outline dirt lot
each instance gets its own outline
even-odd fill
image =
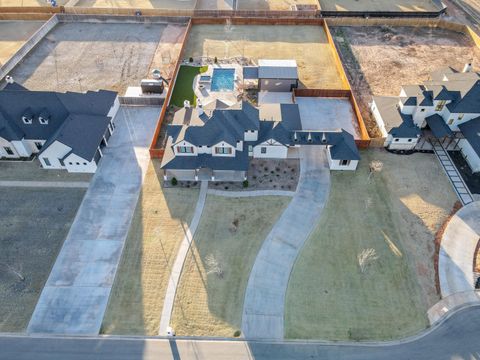
[[[21,331],[25,330],[40,294],[84,195],[85,189],[54,189],[12,188],[0,187],[1,204],[0,208],[0,331],[5,332]]]
[[[141,79],[149,76],[149,68],[153,58],[158,65],[164,58],[164,63],[161,68],[167,74],[177,59],[179,47],[177,43],[180,33],[176,27],[165,24],[62,23],[52,30],[20,64],[13,70],[12,75],[16,81],[33,90],[79,91],[105,89],[117,91],[123,94],[128,86],[138,86]],[[162,46],[158,47],[159,41],[163,42]]]
[[[0,21],[0,66],[2,66],[5,62],[9,60],[12,55],[42,26],[43,22],[41,21]],[[1,5],[1,0],[0,1],[0,7]]]
[[[416,154],[408,156],[395,155],[379,149],[362,151],[362,159],[356,173],[332,173],[332,187],[329,200],[318,225],[299,257],[292,273],[287,293],[285,323],[288,338],[334,339],[345,340],[376,339],[391,339],[411,334],[427,326],[426,310],[440,298],[435,290],[434,253],[434,240],[435,234],[450,212],[456,200],[454,193],[436,158],[431,154]],[[368,180],[369,164],[373,159],[383,162],[383,170]],[[359,256],[373,248],[376,256],[367,256],[365,271],[361,272]]]
[[[192,27],[185,51],[185,58],[192,57],[196,59],[203,57],[223,59],[232,58],[246,58],[256,63],[260,59],[296,59],[299,68],[300,87],[315,88],[342,88],[340,77],[334,64],[333,52],[328,43],[323,28],[319,26],[278,26],[197,25]]]
[[[237,9],[240,10],[291,10],[293,5],[299,4],[306,5],[315,5],[319,8],[318,0],[257,0],[237,0]]]
[[[226,198],[209,195],[194,240],[192,251],[188,254],[177,291],[172,318],[172,326],[178,335],[221,336],[232,337],[240,327],[245,289],[252,266],[263,241],[277,219],[289,202],[290,198],[282,197]]]
[[[400,0],[396,1],[384,0],[364,0],[360,1],[356,0],[320,0],[321,9],[328,11],[392,11],[410,12],[414,11],[416,12],[437,11],[440,9],[430,0]]]
[[[449,66],[462,70],[465,63],[473,61],[474,67],[478,69],[480,57],[480,51],[466,35],[438,28],[415,27],[336,27],[331,29],[352,86],[371,136],[379,135],[368,107],[373,95],[398,95],[402,85],[417,84],[429,79],[430,72],[442,67]]]
[[[114,334],[157,335],[165,293],[168,283],[168,277],[177,253],[178,247],[183,238],[186,224],[190,223],[198,196],[198,189],[183,189],[175,188],[163,189],[160,182],[161,176],[158,162],[152,162],[149,167],[133,219],[119,268],[117,273],[102,327],[102,333]]]
[[[155,9],[182,9],[186,10],[195,8],[195,0],[79,0],[75,7],[88,7],[111,8],[129,8],[140,9],[144,8]]]
[[[47,0],[0,0],[0,7],[15,7],[20,6],[31,7],[42,6],[51,7],[51,4],[48,3]],[[69,1],[67,0],[57,0],[57,5],[59,6],[64,5]]]

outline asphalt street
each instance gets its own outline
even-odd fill
[[[33,359],[37,360],[116,359],[134,360],[139,359],[209,360],[268,359],[282,360],[291,359],[332,359],[353,360],[366,359],[371,360],[384,359],[447,360],[480,359],[480,305],[461,310],[424,335],[402,342],[378,344],[341,344],[305,342],[231,341],[188,340],[182,339],[149,339],[91,337],[92,338],[72,337],[67,338],[57,337],[0,336],[0,359],[13,360]]]

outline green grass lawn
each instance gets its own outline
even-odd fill
[[[329,200],[318,224],[299,257],[292,272],[287,292],[285,320],[286,338],[326,339],[337,340],[386,339],[401,337],[413,333],[427,326],[426,306],[410,262],[402,244],[402,236],[408,233],[408,229],[401,229],[398,222],[399,212],[392,203],[383,173],[377,174],[368,181],[369,163],[373,158],[372,153],[364,151],[357,172],[332,172],[332,185]],[[368,264],[363,273],[360,268],[358,256],[369,249],[374,249],[376,256]],[[403,157],[402,161],[409,161],[408,157]]]
[[[275,197],[227,198],[209,195],[194,240],[191,251],[187,257],[177,291],[172,318],[172,326],[178,335],[219,336],[231,337],[240,328],[245,290],[253,263],[265,238],[291,199],[287,197]]]
[[[196,97],[193,90],[193,81],[196,76],[201,73],[206,72],[208,68],[207,66],[199,67],[186,65],[182,65],[179,70],[175,84],[170,102],[170,104],[179,107],[184,107],[184,100],[189,100],[191,105],[194,106],[196,105]]]

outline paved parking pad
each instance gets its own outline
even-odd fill
[[[38,302],[28,327],[29,333],[82,334],[98,334],[128,231],[149,161],[148,149],[161,108],[120,108],[115,120],[117,128],[104,152],[104,156],[86,194]]]

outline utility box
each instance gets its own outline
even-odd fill
[[[145,80],[141,80],[141,87],[142,93],[147,94],[162,94],[164,90],[164,83],[162,79],[143,79]]]

